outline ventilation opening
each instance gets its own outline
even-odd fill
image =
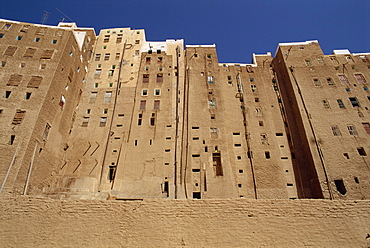
[[[355,183],[359,184],[359,179],[356,177],[354,177],[354,179]]]
[[[192,172],[200,172],[200,169],[192,169]]]
[[[334,180],[335,185],[338,192],[339,192],[343,195],[345,195],[347,191],[346,190],[344,183],[342,179],[338,180]]]
[[[199,192],[193,192],[193,199],[201,199],[201,193]]]

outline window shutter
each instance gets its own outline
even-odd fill
[[[54,52],[54,50],[50,50],[46,49],[47,50],[44,50],[40,58],[43,59],[51,59],[52,56]]]
[[[14,74],[12,75],[11,75],[9,80],[7,84],[7,86],[17,86],[19,85],[21,81],[23,76],[22,75]]]
[[[30,81],[27,86],[29,88],[38,88],[43,78],[39,76],[32,76]]]
[[[17,49],[17,47],[11,46],[9,46],[4,53],[4,55],[13,56]]]
[[[36,51],[36,49],[34,48],[28,48],[23,56],[24,57],[33,57]]]

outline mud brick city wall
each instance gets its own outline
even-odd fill
[[[40,247],[254,247],[258,246],[283,247],[301,247],[305,246],[322,247],[369,247],[370,220],[369,201],[294,200],[248,200],[244,199],[226,200],[162,200],[123,201],[67,200],[55,200],[47,198],[18,196],[18,197],[0,197],[0,247],[7,247]]]

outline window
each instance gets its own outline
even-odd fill
[[[135,40],[135,44],[140,44],[140,40]]]
[[[158,83],[162,83],[163,81],[163,75],[164,74],[161,73],[157,74],[156,82]]]
[[[95,57],[95,61],[100,61],[101,55],[102,54],[96,54]]]
[[[30,99],[32,93],[30,92],[26,92],[25,98],[26,100]]]
[[[44,141],[47,140],[48,134],[49,136],[49,132],[51,128],[51,127],[47,122],[43,133],[43,139]]]
[[[13,119],[12,123],[13,125],[17,125],[21,124],[22,121],[25,115],[26,111],[18,110],[17,111]]]
[[[361,83],[365,84],[366,82],[366,81],[363,75],[361,74],[354,74],[355,77],[358,82],[359,83]]]
[[[110,91],[105,93],[104,102],[106,103],[110,103],[111,102],[112,92]]]
[[[326,80],[328,85],[331,86],[335,85],[335,84],[332,78],[327,78]]]
[[[250,78],[250,82],[254,82],[255,81],[254,78]]]
[[[57,40],[51,40],[53,41],[50,43],[55,44],[57,43]]]
[[[251,88],[252,92],[256,92],[257,90],[257,86],[255,85],[251,85]]]
[[[306,66],[312,66],[311,60],[307,59],[305,61]]]
[[[105,43],[109,42],[110,35],[105,35],[103,42]]]
[[[159,96],[160,94],[160,89],[155,89],[154,94],[154,95]]]
[[[334,136],[341,136],[341,133],[338,127],[339,126],[334,125],[336,126],[331,126],[332,131]]]
[[[89,103],[95,103],[96,101],[97,96],[98,92],[91,92],[90,96]]]
[[[6,91],[4,95],[4,98],[9,98],[11,93],[11,91]]]
[[[103,114],[107,114],[108,113],[108,109],[103,109]]]
[[[114,72],[114,70],[109,70],[108,75],[109,77],[113,76]]]
[[[363,126],[367,134],[370,134],[370,123],[362,123]]]
[[[271,157],[271,156],[269,151],[265,151],[265,157],[266,159],[270,159]]]
[[[163,59],[162,57],[158,57],[157,61],[158,63],[162,63]]]
[[[328,100],[324,99],[326,100],[322,100],[324,108],[326,109],[330,109],[330,106]]]
[[[24,54],[23,57],[33,57],[36,51],[36,49],[34,48],[28,48]]]
[[[355,126],[351,125],[348,125],[347,128],[349,132],[350,135],[358,135],[356,130]]]
[[[255,108],[255,112],[256,116],[262,116],[262,112],[261,108]]]
[[[217,133],[217,128],[210,128],[210,132],[213,133]]]
[[[316,87],[321,86],[321,81],[320,83],[319,79],[315,78],[313,80],[314,84]]]
[[[27,86],[29,88],[38,88],[41,83],[41,82],[43,78],[39,76],[32,76],[30,81],[29,82]]]
[[[141,100],[140,103],[140,110],[145,110],[146,108],[146,100]]]
[[[13,56],[17,49],[17,47],[11,46],[7,47],[7,48],[4,53],[4,55]]]
[[[343,99],[337,99],[337,102],[340,108],[345,109],[346,108],[342,100]]]
[[[214,84],[214,77],[212,76],[208,76],[207,78],[208,80],[208,84]]]
[[[154,110],[159,110],[160,108],[160,100],[154,100]]]
[[[147,96],[148,94],[148,90],[147,89],[143,89],[142,92],[142,96]]]
[[[21,36],[18,36],[17,35],[16,40],[20,40],[24,37]]]
[[[41,59],[51,59],[52,56],[54,52],[54,50],[50,50],[46,49],[47,50],[44,50],[40,58]]]
[[[149,74],[143,74],[143,83],[149,83]]]
[[[146,64],[150,64],[151,60],[151,58],[150,57],[146,57]]]
[[[95,71],[95,75],[100,75],[102,70],[100,69],[96,69]]]
[[[122,34],[118,34],[117,36],[116,43],[121,43],[122,41],[123,35]]]
[[[22,75],[14,74],[12,75],[11,75],[7,84],[7,86],[18,86],[20,83],[23,77]]]
[[[216,101],[217,100],[213,99],[208,101],[209,105],[210,110],[211,109],[215,109],[216,107]]]
[[[4,30],[8,30],[11,26],[11,24],[5,24],[2,29]]]
[[[107,118],[108,117],[102,117],[101,116],[100,121],[99,127],[105,127],[106,126]]]
[[[340,80],[342,84],[348,84],[349,83],[347,77],[344,75],[338,75],[339,79]]]
[[[106,53],[104,57],[104,60],[109,60],[110,56],[110,53]]]
[[[120,53],[116,53],[116,55],[115,59],[118,60],[120,57]]]
[[[353,107],[356,107],[354,108],[360,107],[359,102],[358,102],[356,97],[349,97],[349,99]]]
[[[60,100],[59,105],[60,107],[61,105],[62,109],[66,101],[65,97],[62,95]]]
[[[320,65],[324,65],[325,64],[323,58],[324,57],[317,57],[318,62]]]
[[[3,38],[4,36],[4,34],[2,33],[0,33],[0,38]]]
[[[358,147],[357,150],[360,156],[366,156],[367,155],[363,147]]]
[[[142,114],[139,114],[138,121],[138,125],[141,125],[142,123]]]
[[[135,56],[138,56],[139,54],[139,50],[135,50]]]

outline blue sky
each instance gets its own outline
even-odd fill
[[[251,63],[252,53],[265,53],[270,51],[274,56],[278,43],[311,40],[318,40],[325,54],[330,54],[335,49],[348,49],[352,52],[370,52],[370,0],[233,0],[98,0],[0,0],[0,18],[35,23],[41,23],[44,11],[51,13],[45,24],[56,25],[62,20],[63,16],[56,8],[63,12],[81,27],[94,27],[97,33],[103,28],[118,27],[145,28],[147,40],[154,41],[176,38],[183,38],[186,44],[216,44],[220,62],[228,62]]]

